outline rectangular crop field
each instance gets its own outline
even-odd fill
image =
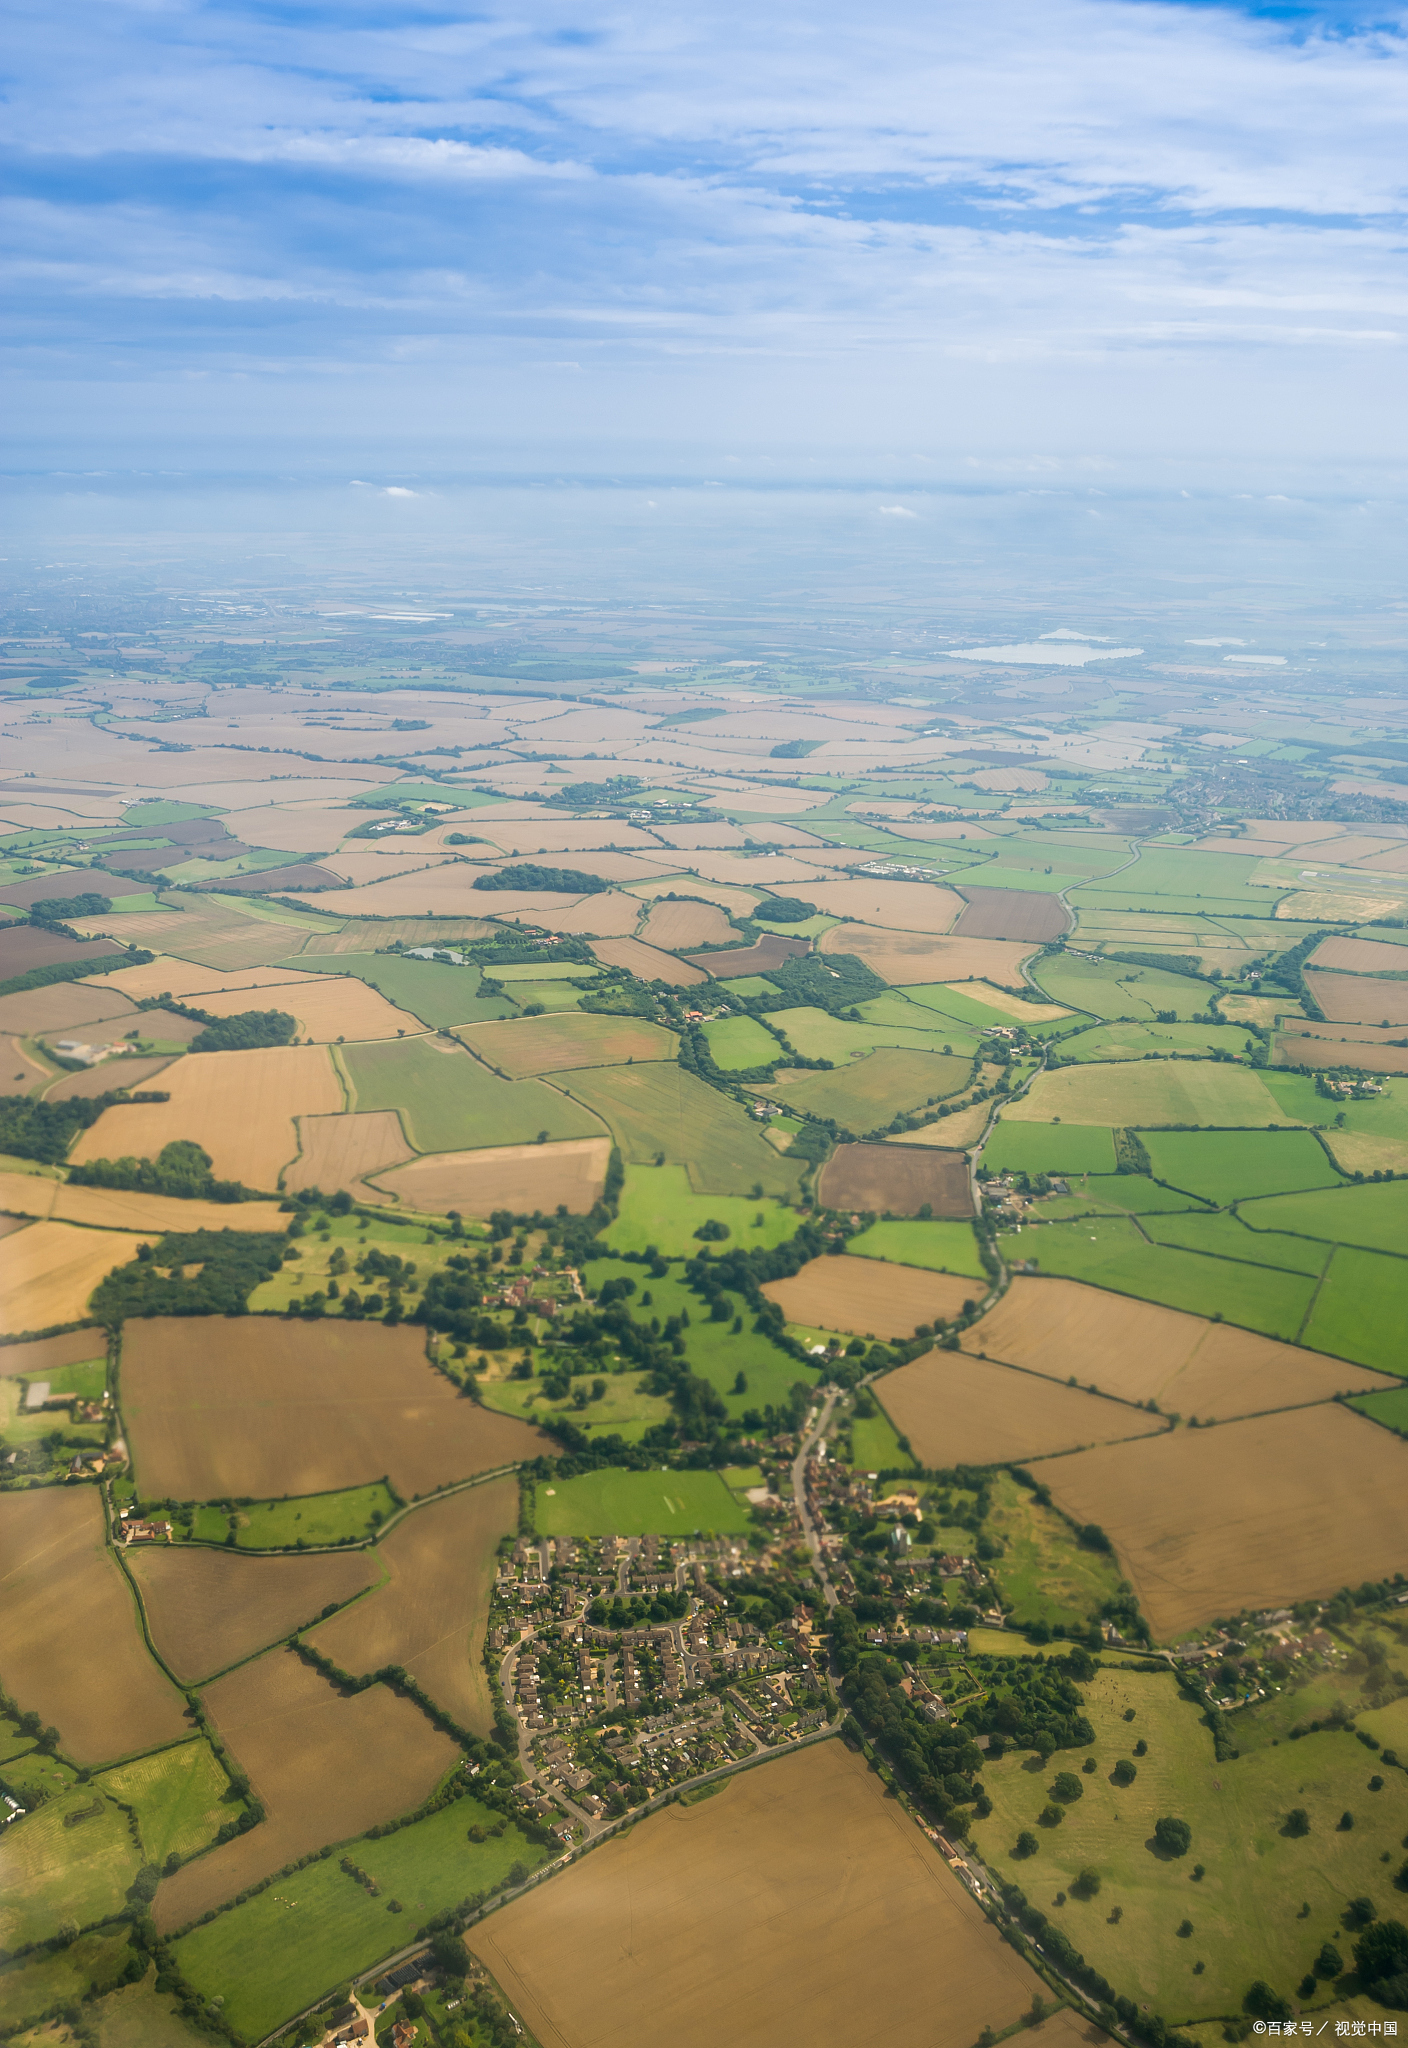
[[[640,1018],[566,1013],[469,1026],[458,1034],[479,1058],[511,1079],[570,1069],[674,1059],[678,1042],[676,1034]]]
[[[1004,1123],[1060,1123],[1120,1125],[1140,1128],[1182,1124],[1246,1128],[1290,1121],[1259,1075],[1244,1067],[1208,1061],[1169,1060],[1105,1066],[1075,1066],[1040,1075],[1027,1094],[1004,1110]]]
[[[1076,1375],[1079,1383],[1136,1403],[1155,1400],[1163,1410],[1206,1420],[1329,1400],[1338,1391],[1361,1385],[1359,1373],[1306,1350],[1193,1315],[1111,1294],[1066,1279],[1016,1276],[994,1308],[963,1336],[964,1347],[1062,1381]]]
[[[240,1810],[227,1797],[229,1781],[206,1740],[199,1738],[170,1746],[104,1773],[94,1781],[97,1787],[136,1809],[144,1861],[162,1866],[172,1853],[186,1858],[211,1845],[221,1825]]]
[[[921,1465],[934,1468],[1007,1462],[1143,1435],[1162,1425],[1133,1407],[957,1351],[936,1350],[882,1378],[873,1390]]]
[[[182,1699],[145,1650],[132,1591],[106,1543],[102,1502],[95,1486],[11,1493],[0,1498],[0,1555],[6,1560],[0,1584],[0,1680],[22,1709],[59,1728],[64,1753],[84,1765],[119,1757],[176,1739],[187,1732]]]
[[[790,1080],[775,1080],[767,1084],[768,1097],[800,1108],[859,1133],[889,1122],[892,1117],[952,1094],[967,1083],[970,1073],[969,1060],[928,1051],[884,1048],[827,1072],[812,1073]]]
[[[884,1144],[846,1144],[838,1147],[818,1178],[818,1198],[824,1206],[839,1209],[913,1216],[927,1204],[938,1217],[969,1220],[974,1212],[966,1159],[956,1153],[917,1145],[898,1151]]]
[[[229,1204],[142,1194],[131,1191],[65,1185],[59,1188],[51,1211],[52,1219],[105,1230],[121,1230],[158,1234],[163,1232],[228,1229],[281,1232],[288,1224],[275,1201]]]
[[[1394,1026],[1408,1023],[1408,982],[1312,971],[1305,975],[1307,988],[1327,1019],[1339,1022]]]
[[[806,884],[805,899],[830,915],[862,925],[928,934],[947,933],[965,911],[965,902],[936,878],[931,882],[887,879],[879,876],[855,876],[848,879]]]
[[[779,1041],[764,1024],[749,1016],[732,1016],[712,1020],[704,1025],[704,1032],[714,1063],[728,1073],[766,1065],[777,1059],[783,1050]]]
[[[611,1148],[610,1137],[605,1135],[540,1144],[488,1147],[477,1151],[432,1153],[378,1175],[373,1194],[379,1200],[389,1193],[410,1210],[442,1215],[454,1209],[466,1216],[486,1217],[500,1209],[517,1213],[554,1212],[561,1204],[574,1214],[588,1214],[603,1192]]]
[[[471,1931],[470,1942],[545,2048],[718,2048],[812,2048],[819,2043],[881,2039],[894,2048],[967,2048],[984,2026],[1005,2029],[1029,2006],[1037,1979],[997,1934],[927,1840],[859,1758],[832,1740],[734,1777],[723,1792],[694,1806],[672,1805]],[[843,1886],[846,1911],[836,1914],[837,1885]]]
[[[126,1891],[135,1878],[141,1861],[122,1810],[89,1786],[69,1784],[61,1790],[50,1786],[47,1803],[5,1827],[5,1895],[0,1907],[0,1943],[7,1952],[53,1938],[64,1920],[71,1919],[86,1927],[123,1912]],[[88,1817],[69,1825],[69,1816],[81,1813]]]
[[[180,1927],[296,1858],[403,1813],[423,1800],[459,1755],[455,1743],[435,1730],[423,1712],[378,1684],[345,1698],[291,1651],[278,1649],[218,1680],[204,1691],[203,1702],[219,1735],[248,1776],[267,1813],[264,1823],[184,1867],[159,1887],[153,1911],[162,1932]]]
[[[1096,1522],[1107,1532],[1160,1642],[1174,1641],[1188,1629],[1226,1613],[1330,1596],[1340,1585],[1393,1574],[1408,1542],[1408,1446],[1341,1405],[1329,1404],[1084,1451],[1044,1465],[1042,1475],[1060,1507],[1079,1523]]]
[[[605,965],[623,968],[638,979],[647,982],[659,980],[672,987],[696,986],[706,980],[706,974],[683,959],[645,944],[631,937],[608,937],[594,942],[592,950],[597,959]]]
[[[124,1560],[139,1588],[152,1639],[163,1659],[183,1684],[197,1682],[236,1663],[317,1619],[326,1604],[346,1602],[379,1581],[381,1569],[376,1552],[355,1550],[304,1557],[262,1557],[223,1547],[138,1545],[128,1551]]]
[[[959,1052],[970,1058],[978,1043],[976,1032],[909,1001],[896,990],[865,1004],[861,1022],[835,1017],[816,1007],[803,1007],[771,1013],[770,1024],[783,1033],[803,1058],[826,1058],[841,1066],[878,1047],[890,1047],[930,1053]]]
[[[879,1221],[848,1241],[847,1254],[885,1260],[893,1263],[982,1279],[984,1275],[972,1226],[968,1223],[916,1219],[911,1221]]]
[[[1114,1173],[1116,1165],[1112,1133],[1108,1127],[1086,1125],[1061,1119],[1055,1123],[1035,1124],[1014,1121],[1008,1111],[994,1129],[981,1155],[984,1169],[995,1172],[1023,1172],[1034,1176],[1042,1173],[1063,1176]]]
[[[420,1330],[367,1323],[307,1324],[251,1317],[191,1322],[173,1317],[128,1323],[122,1369],[124,1412],[137,1482],[147,1494],[184,1500],[311,1495],[389,1477],[403,1498],[539,1452],[545,1441],[523,1423],[478,1409],[427,1364]]]
[[[961,885],[959,892],[968,904],[954,927],[957,936],[1028,941],[1046,941],[1066,933],[1072,920],[1056,895],[1038,890],[1008,889]]]
[[[80,1137],[72,1153],[75,1162],[132,1155],[155,1157],[168,1142],[193,1139],[211,1155],[215,1173],[263,1190],[276,1188],[280,1169],[297,1153],[294,1117],[335,1113],[345,1105],[325,1047],[287,1046],[260,1050],[191,1055],[174,1063],[162,1078],[170,1101],[110,1108]]]
[[[418,1017],[389,1003],[383,995],[364,980],[345,973],[339,976],[302,977],[295,983],[266,987],[255,1000],[242,990],[232,993],[208,992],[194,1005],[220,1018],[253,1008],[277,1009],[295,1015],[298,1037],[326,1043],[335,1039],[366,1040],[395,1038],[399,1032],[417,1032],[421,1026]]]
[[[641,937],[645,942],[668,951],[684,951],[702,946],[727,946],[739,936],[720,907],[710,902],[657,898],[641,927]]]
[[[1329,1263],[1331,1246],[1281,1232],[1250,1230],[1235,1212],[1188,1211],[1170,1214],[1142,1213],[1141,1230],[1155,1242],[1320,1278]]]
[[[678,1470],[642,1471],[608,1468],[534,1486],[534,1525],[540,1534],[585,1537],[616,1533],[624,1536],[645,1534],[742,1533],[748,1526],[747,1513],[716,1472]]]
[[[1300,1190],[1338,1187],[1342,1180],[1315,1135],[1307,1130],[1276,1131],[1152,1132],[1144,1140],[1155,1177],[1223,1206],[1239,1200]]]
[[[985,1284],[947,1274],[869,1260],[827,1256],[813,1261],[793,1277],[765,1283],[763,1293],[782,1307],[789,1320],[811,1327],[841,1331],[871,1338],[908,1339],[921,1323],[934,1324],[959,1314],[965,1301],[983,1296]]]
[[[141,1237],[117,1230],[86,1229],[51,1221],[38,1221],[5,1236],[6,1285],[0,1304],[0,1336],[36,1332],[84,1318],[93,1289],[113,1268],[134,1258]]]
[[[504,997],[487,997],[480,993],[481,974],[477,966],[456,966],[446,962],[420,960],[388,954],[352,952],[316,957],[309,953],[296,956],[298,968],[339,975],[353,975],[379,991],[388,1001],[435,1030],[510,1015],[512,1006]],[[422,931],[411,943],[452,944]]]
[[[297,1118],[300,1151],[282,1175],[282,1186],[291,1192],[314,1187],[328,1195],[346,1188],[356,1199],[375,1203],[386,1198],[366,1185],[365,1175],[404,1163],[413,1157],[396,1112],[389,1109]]]
[[[683,1165],[633,1165],[627,1168],[616,1219],[603,1233],[603,1241],[614,1250],[642,1252],[651,1244],[670,1257],[695,1256],[700,1245],[695,1233],[709,1221],[722,1223],[729,1232],[729,1241],[747,1248],[770,1248],[795,1236],[801,1220],[795,1210],[774,1196],[759,1201],[744,1195],[705,1195],[695,1192]]]
[[[1366,1250],[1401,1253],[1408,1247],[1408,1180],[1385,1183],[1328,1187],[1321,1193],[1286,1194],[1248,1204],[1242,1214],[1254,1231],[1292,1232],[1323,1242],[1357,1246]]]
[[[538,1080],[508,1081],[458,1047],[441,1040],[420,1039],[343,1047],[342,1055],[354,1092],[357,1110],[398,1110],[407,1136],[419,1151],[432,1152],[531,1142],[542,1129],[551,1140],[600,1135],[600,1120]]]
[[[1399,1375],[1408,1375],[1408,1357],[1405,1353],[1403,1319],[1405,1268],[1404,1260],[1341,1245],[1335,1250],[1301,1337],[1306,1346]],[[1346,1368],[1338,1367],[1337,1377],[1346,1379]]]
[[[850,922],[831,928],[817,944],[821,955],[855,955],[891,986],[959,981],[991,982],[1000,987],[1022,987],[1021,966],[1034,949],[1028,944],[953,936],[941,937],[922,932],[883,930]],[[985,990],[974,991],[982,1000]]]
[[[607,1122],[626,1162],[653,1163],[660,1154],[665,1162],[687,1166],[691,1184],[702,1192],[747,1195],[755,1185],[767,1194],[792,1196],[798,1185],[800,1162],[786,1162],[768,1143],[755,1120],[741,1107],[674,1063],[657,1062],[638,1066],[568,1072],[557,1083]]]
[[[484,1736],[493,1728],[493,1705],[481,1659],[499,1539],[517,1529],[517,1481],[505,1477],[424,1505],[400,1521],[378,1546],[377,1555],[388,1579],[373,1593],[312,1632],[308,1642],[343,1669],[361,1675],[394,1664],[403,1665],[435,1701],[459,1723]]]
[[[1132,1220],[1125,1217],[1093,1217],[1006,1236],[1005,1254],[1039,1260],[1042,1272],[1077,1279],[1198,1315],[1215,1316],[1287,1341],[1295,1340],[1315,1295],[1315,1280],[1309,1276],[1152,1243]]]

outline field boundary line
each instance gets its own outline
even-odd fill
[[[1303,1317],[1297,1328],[1296,1338],[1297,1344],[1308,1328],[1313,1317],[1319,1297],[1331,1270],[1340,1247],[1336,1244],[1331,1246],[1329,1255],[1315,1286]]]

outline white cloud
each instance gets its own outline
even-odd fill
[[[1094,647],[1083,644],[1076,646],[1068,642],[1054,647],[1037,642],[1010,645],[947,650],[951,658],[1026,665],[1082,666],[1089,661],[1142,655],[1144,649],[1131,647],[1124,648]]]
[[[1041,641],[1106,642],[1109,637],[1090,634],[1069,629],[1063,628],[1039,636]]]
[[[901,505],[884,505],[876,508],[880,515],[905,519],[916,519],[919,515],[909,508]]]
[[[410,498],[421,495],[408,487],[391,486],[383,488],[383,494],[396,498]]]
[[[1186,640],[1184,644],[1189,646],[1208,647],[1221,647],[1225,646],[1242,647],[1246,645],[1244,639],[1228,638],[1203,638]]]

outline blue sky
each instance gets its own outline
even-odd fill
[[[580,464],[640,469],[717,464],[991,478],[1157,475],[1197,483],[1251,461],[1293,461],[1330,475],[1401,462],[1408,23],[1395,9],[1166,5],[1157,0],[830,1],[609,0],[287,6],[186,0],[74,0],[61,12],[32,0],[12,14],[5,213],[9,410],[15,463],[155,461]]]

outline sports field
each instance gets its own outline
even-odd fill
[[[1220,1205],[1297,1190],[1340,1187],[1341,1178],[1316,1136],[1307,1130],[1265,1131],[1151,1132],[1143,1139],[1155,1177]]]
[[[124,1559],[138,1585],[154,1646],[180,1682],[190,1684],[225,1669],[319,1617],[327,1604],[342,1604],[378,1581],[382,1571],[377,1553],[360,1550],[306,1557],[262,1557],[224,1548],[135,1545]]]
[[[932,1469],[1013,1461],[1146,1434],[1162,1424],[1133,1407],[957,1351],[935,1350],[877,1381],[875,1391],[900,1435],[907,1437],[918,1463]]]
[[[878,1222],[848,1240],[847,1254],[982,1279],[984,1274],[971,1224],[917,1219]]]
[[[533,1523],[540,1535],[586,1537],[616,1533],[624,1536],[644,1534],[741,1533],[748,1528],[747,1513],[717,1473],[685,1470],[632,1471],[614,1467],[534,1486]]]
[[[812,1327],[845,1332],[871,1338],[910,1338],[920,1323],[933,1324],[959,1314],[965,1301],[983,1296],[987,1284],[941,1272],[884,1263],[874,1260],[825,1257],[813,1261],[793,1277],[764,1283],[763,1293],[782,1308],[790,1320]]]
[[[729,1241],[748,1247],[771,1247],[794,1236],[801,1220],[794,1209],[770,1196],[760,1202],[743,1195],[696,1194],[682,1165],[634,1165],[627,1168],[616,1219],[603,1233],[603,1241],[615,1250],[642,1252],[651,1244],[668,1256],[697,1256],[700,1242],[694,1234],[709,1221],[722,1223],[729,1230]]]
[[[1048,1462],[1041,1472],[1058,1505],[1079,1523],[1095,1522],[1105,1529],[1159,1641],[1174,1642],[1187,1630],[1230,1612],[1329,1597],[1340,1585],[1393,1574],[1408,1538],[1408,1446],[1341,1405],[1327,1404],[1097,1448]]]
[[[466,1027],[459,1034],[465,1044],[487,1064],[513,1079],[569,1069],[674,1059],[678,1041],[674,1033],[635,1017],[566,1013]]]
[[[1004,1123],[1045,1123],[1058,1118],[1063,1123],[1121,1125],[1139,1128],[1184,1124],[1246,1128],[1290,1121],[1259,1075],[1244,1067],[1208,1061],[1162,1061],[1069,1067],[1039,1075],[1026,1095],[1006,1107]]]
[[[832,1740],[735,1777],[720,1794],[693,1806],[672,1805],[472,1931],[469,1941],[545,2048],[654,2048],[666,2038],[678,2048],[744,2048],[878,2038],[898,2048],[968,2048],[984,2027],[1005,2028],[1030,2005],[1036,1980],[862,1761]],[[845,1912],[835,1913],[838,1882],[844,1886]]]
[[[195,1324],[173,1317],[128,1324],[122,1367],[124,1411],[138,1484],[157,1499],[210,1500],[252,1495],[259,1499],[333,1492],[387,1475],[405,1500],[479,1471],[539,1453],[544,1440],[517,1421],[480,1410],[426,1364],[420,1330],[367,1323],[309,1325],[249,1317]]]
[[[7,1560],[0,1584],[0,1630],[5,1688],[22,1709],[59,1728],[63,1753],[82,1765],[123,1757],[186,1734],[182,1699],[151,1659],[142,1640],[133,1594],[106,1542],[102,1505],[95,1486],[0,1495],[0,1554]],[[94,1671],[102,1671],[103,1683],[94,1684]]]
[[[968,1060],[935,1052],[882,1048],[829,1072],[812,1073],[797,1079],[767,1083],[768,1098],[794,1105],[823,1118],[861,1135],[899,1115],[956,1092],[967,1083],[971,1070]]]
[[[1098,1286],[1204,1316],[1216,1316],[1289,1342],[1296,1340],[1315,1294],[1315,1280],[1307,1275],[1150,1242],[1134,1221],[1124,1217],[1092,1217],[1006,1235],[1003,1246],[1007,1257],[1038,1259],[1043,1273],[1089,1281]]]
[[[556,1084],[607,1122],[626,1162],[686,1165],[691,1184],[702,1192],[747,1195],[755,1188],[768,1195],[792,1195],[797,1188],[801,1163],[785,1161],[767,1142],[756,1120],[740,1107],[673,1063],[659,1062],[634,1066],[569,1072],[558,1076]]]
[[[354,1045],[340,1049],[358,1110],[399,1110],[408,1137],[419,1151],[433,1152],[532,1142],[541,1129],[552,1140],[600,1135],[600,1120],[539,1080],[506,1081],[468,1053],[442,1038],[422,1038],[378,1044]]]
[[[1116,1163],[1112,1134],[1109,1128],[1065,1120],[1036,1124],[1015,1120],[1009,1108],[995,1127],[981,1155],[984,1169],[995,1172],[1024,1172],[1033,1176],[1044,1173],[1062,1176],[1089,1174],[1114,1174]]]
[[[474,1151],[433,1153],[377,1175],[377,1194],[390,1194],[411,1211],[485,1217],[500,1209],[518,1214],[553,1213],[561,1204],[575,1214],[587,1214],[602,1194],[611,1150],[610,1138],[604,1134],[589,1138],[486,1148]]]
[[[402,1665],[454,1720],[482,1735],[493,1727],[493,1706],[481,1660],[498,1540],[516,1529],[518,1496],[515,1479],[491,1481],[426,1505],[401,1520],[378,1547],[377,1558],[387,1577],[376,1591],[312,1632],[309,1643],[355,1676],[394,1664]]]
[[[219,1735],[249,1777],[267,1812],[263,1824],[187,1865],[160,1885],[153,1911],[163,1933],[182,1926],[283,1865],[328,1843],[347,1839],[420,1803],[456,1759],[458,1748],[415,1707],[378,1684],[349,1698],[341,1695],[290,1650],[277,1649],[206,1687],[202,1700]]]

